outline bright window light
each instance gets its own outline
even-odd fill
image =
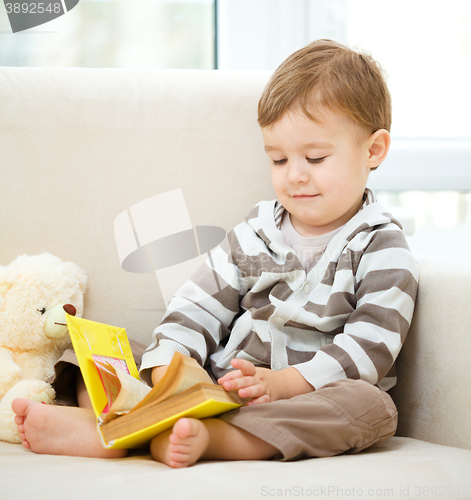
[[[215,0],[81,0],[71,11],[47,23],[22,32],[12,33],[5,6],[0,2],[0,66],[28,66],[155,69],[168,68],[195,69],[213,69],[215,61]]]
[[[467,0],[413,0],[397,0],[386,2],[374,0],[349,0],[345,3],[347,8],[346,39],[347,43],[367,49],[386,69],[393,100],[393,134],[406,137],[440,137],[444,138],[471,137],[471,100],[469,90],[471,86],[471,2]]]

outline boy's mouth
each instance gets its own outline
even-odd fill
[[[296,200],[310,199],[314,198],[319,195],[308,195],[300,194],[298,195],[293,195],[293,198],[298,199]]]

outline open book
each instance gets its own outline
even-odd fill
[[[70,335],[97,420],[97,426],[104,448],[132,448],[141,446],[147,443],[156,435],[172,427],[175,422],[182,417],[205,418],[217,415],[231,410],[243,405],[246,401],[233,392],[227,392],[221,386],[214,384],[208,374],[194,359],[176,352],[163,377],[152,389],[139,380],[136,366],[131,351],[125,330],[123,329],[67,315],[67,322]]]

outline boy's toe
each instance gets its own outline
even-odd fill
[[[14,413],[19,417],[24,419],[25,415],[26,417],[28,407],[30,403],[30,400],[22,398],[17,398],[12,401],[12,403],[11,407]],[[15,421],[17,424],[16,420],[16,416]]]

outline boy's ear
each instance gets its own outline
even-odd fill
[[[388,131],[384,129],[379,129],[369,137],[369,151],[368,164],[370,168],[376,168],[383,162],[387,155],[389,148],[391,140],[390,135]]]

